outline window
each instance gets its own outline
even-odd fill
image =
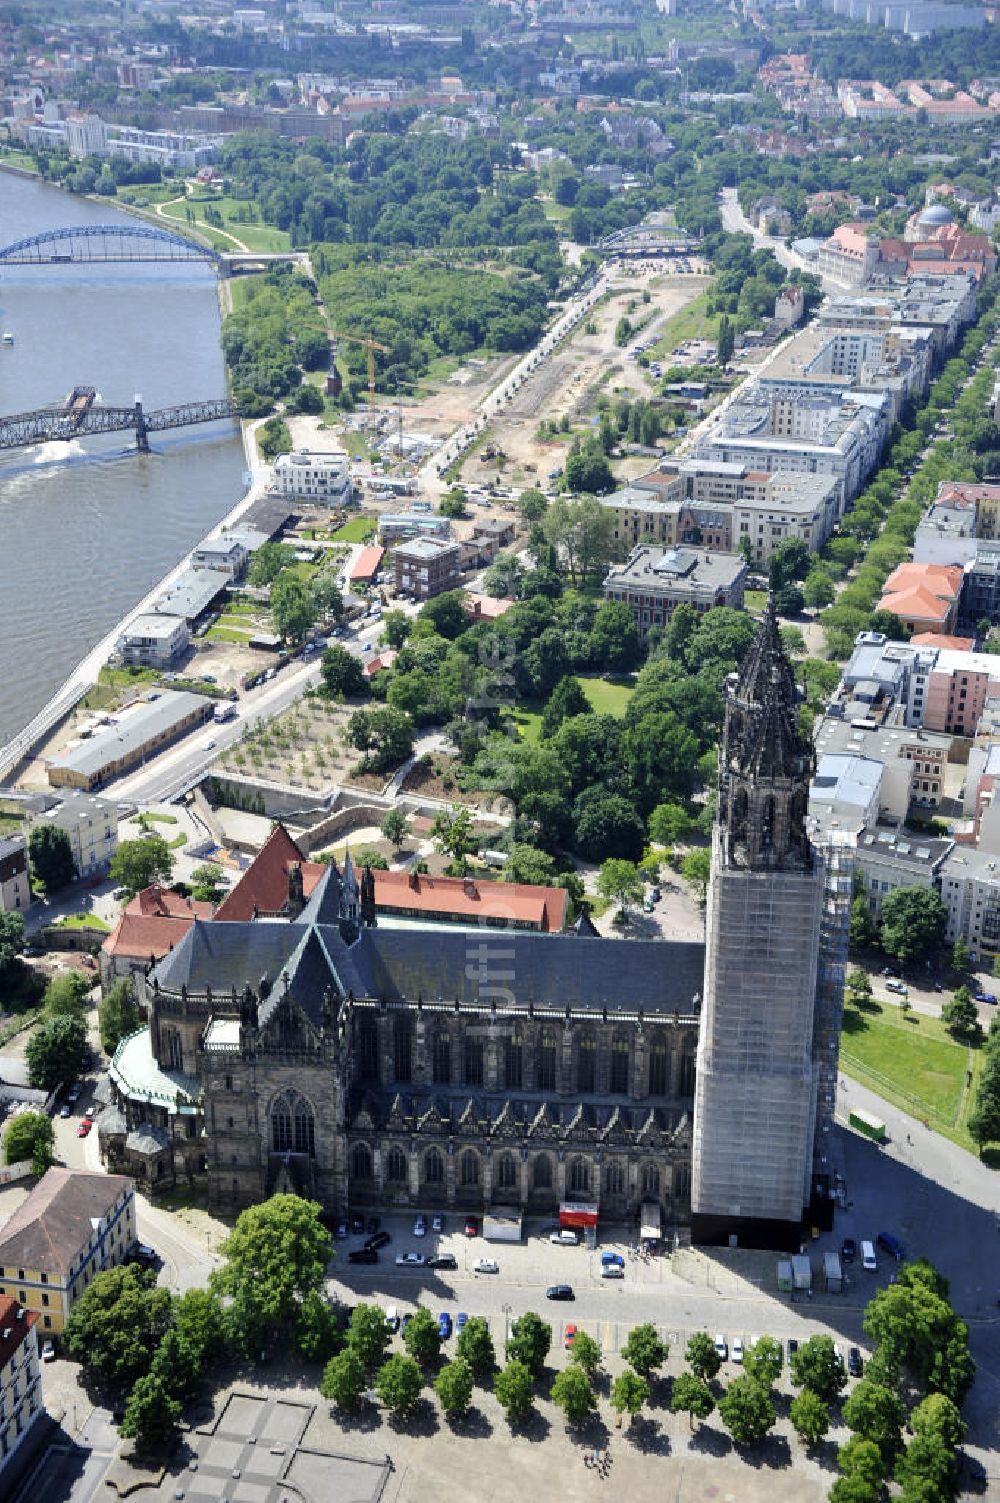
[[[233,1078],[231,1074],[227,1074],[225,1077],[225,1090],[230,1093],[233,1089]]]
[[[405,1154],[398,1146],[392,1146],[388,1152],[386,1164],[386,1179],[388,1183],[393,1184],[405,1183],[407,1179],[407,1162]]]
[[[372,1178],[372,1156],[369,1147],[363,1143],[358,1143],[353,1146],[351,1157],[351,1177],[356,1180],[366,1180]]]
[[[534,1189],[550,1189],[552,1185],[552,1163],[548,1155],[542,1154],[535,1159],[532,1171],[532,1181]]]
[[[451,1040],[446,1027],[442,1026],[435,1031],[432,1042],[432,1067],[433,1083],[448,1085],[451,1079]]]
[[[183,1056],[180,1034],[174,1029],[165,1030],[163,1041],[164,1064],[167,1069],[181,1070]]]
[[[590,1166],[585,1160],[577,1158],[573,1160],[570,1166],[568,1180],[568,1191],[571,1196],[589,1196],[591,1192],[591,1173]]]
[[[374,1080],[378,1078],[379,1072],[378,1024],[375,1018],[363,1015],[358,1021],[356,1027],[356,1035],[358,1066],[360,1078]]]
[[[482,1040],[474,1037],[466,1037],[464,1045],[465,1084],[482,1086],[484,1078],[484,1052]]]
[[[624,1170],[621,1162],[611,1162],[605,1172],[605,1192],[610,1195],[619,1195],[624,1192],[625,1182]]]
[[[666,1043],[663,1034],[657,1034],[651,1040],[649,1050],[649,1094],[662,1096],[667,1094],[668,1086],[668,1060]]]
[[[577,1056],[577,1089],[580,1094],[594,1093],[596,1086],[596,1042],[592,1035],[585,1035],[579,1040]]]
[[[444,1176],[444,1168],[442,1156],[437,1149],[432,1148],[425,1153],[424,1164],[424,1179],[427,1184],[439,1184],[443,1182]]]
[[[49,1307],[49,1297],[48,1293],[43,1293],[41,1298],[43,1307]]]
[[[408,1013],[396,1016],[394,1028],[394,1070],[396,1081],[409,1082],[412,1077],[412,1024]]]
[[[610,1089],[613,1094],[626,1094],[629,1087],[629,1041],[627,1037],[619,1034],[615,1036],[612,1044]]]
[[[658,1168],[650,1163],[643,1166],[641,1180],[641,1193],[645,1196],[655,1197],[659,1195],[660,1185],[660,1176]]]
[[[557,1044],[555,1035],[551,1031],[546,1031],[542,1034],[538,1050],[537,1065],[537,1089],[544,1091],[554,1091],[556,1087],[556,1076]]]
[[[272,1150],[276,1152],[292,1152],[315,1155],[315,1120],[313,1111],[307,1100],[291,1089],[277,1098],[271,1109],[271,1138]]]
[[[513,1154],[505,1153],[498,1158],[496,1170],[496,1182],[499,1189],[511,1189],[516,1187],[518,1181],[517,1164]]]
[[[460,1157],[460,1185],[467,1188],[477,1186],[480,1182],[480,1167],[478,1155],[467,1149]]]
[[[515,1090],[520,1089],[522,1084],[523,1042],[520,1032],[516,1030],[505,1040],[505,1085],[508,1090]]]

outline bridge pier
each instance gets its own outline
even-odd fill
[[[143,411],[141,399],[137,398],[135,402],[135,414],[136,448],[139,453],[149,453],[148,431]]]

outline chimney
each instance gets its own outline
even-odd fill
[[[474,881],[470,878],[466,877],[464,880],[464,893],[466,897],[472,900],[478,900],[479,895],[477,887]]]
[[[418,890],[419,884],[419,875],[415,870],[411,870],[408,875],[408,885],[410,889],[414,891]]]

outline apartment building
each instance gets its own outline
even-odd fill
[[[417,538],[397,546],[393,553],[394,580],[396,592],[409,594],[419,600],[427,599],[457,586],[460,580],[460,567],[463,549],[459,543],[428,538]]]
[[[990,850],[967,845],[956,845],[940,868],[939,891],[948,913],[946,936],[952,946],[959,938],[965,939],[974,963],[991,966],[1000,954],[1000,855]]]
[[[6,837],[0,836],[0,912],[15,912],[26,913],[31,901],[27,846],[27,840],[23,834],[14,834]]]
[[[953,566],[911,562],[899,564],[886,581],[877,609],[893,612],[910,632],[951,633],[956,623],[963,576],[961,568]]]
[[[63,1331],[74,1305],[99,1272],[121,1263],[136,1242],[136,1219],[133,1181],[124,1176],[54,1167],[47,1172],[0,1230],[0,1297],[8,1297],[36,1315],[41,1333],[57,1335]]]
[[[303,502],[334,507],[350,504],[352,497],[349,456],[344,452],[319,452],[303,449],[277,456],[274,465],[274,482],[276,490],[282,495]]]
[[[605,578],[603,588],[605,601],[622,601],[630,607],[641,637],[645,639],[651,628],[666,626],[678,604],[690,604],[698,613],[722,605],[742,609],[747,566],[742,557],[682,547],[670,548],[641,546],[633,550],[624,564],[612,567]]]
[[[955,842],[946,838],[918,836],[895,827],[878,827],[861,832],[857,840],[855,860],[856,884],[860,886],[872,916],[877,922],[881,917],[882,903],[891,892],[903,887],[919,887],[930,891],[938,888],[942,871],[955,847]]]
[[[923,809],[937,807],[944,793],[945,774],[951,743],[950,735],[896,725],[871,725],[847,721],[828,713],[817,725],[814,736],[818,766],[826,755],[845,755],[881,762],[883,770],[879,783],[878,819],[899,824],[907,817],[911,804]]]
[[[26,1309],[10,1296],[0,1297],[0,1496],[13,1496],[6,1488],[13,1486],[13,1477],[27,1453],[26,1443],[39,1433],[33,1428],[44,1413],[38,1342],[36,1327],[39,1319],[37,1312]]]
[[[163,613],[150,613],[137,616],[123,631],[116,641],[115,652],[118,661],[123,665],[167,669],[177,662],[187,649],[191,638],[185,618]]]
[[[1000,694],[1000,659],[996,655],[928,642],[892,642],[879,633],[860,633],[829,711],[845,718],[857,719],[858,705],[865,701],[883,706],[879,721],[886,724],[895,716],[908,727],[973,737],[991,700]]]
[[[87,793],[67,790],[56,793],[23,794],[17,798],[17,805],[23,810],[29,831],[37,826],[48,825],[62,829],[68,837],[73,860],[79,877],[86,878],[106,871],[118,847],[118,809],[114,803]]]

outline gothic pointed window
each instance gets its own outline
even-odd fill
[[[588,1197],[591,1192],[591,1165],[581,1157],[572,1161],[569,1168],[568,1183],[568,1193],[573,1197]]]
[[[446,1025],[440,1025],[434,1033],[432,1047],[432,1070],[434,1084],[450,1085],[451,1075],[451,1041]]]
[[[480,1185],[480,1163],[478,1155],[471,1150],[466,1150],[461,1156],[459,1168],[460,1183],[462,1187],[470,1188]]]
[[[351,1157],[351,1176],[353,1180],[369,1180],[372,1176],[372,1156],[368,1144],[358,1143],[353,1146]]]
[[[272,1150],[276,1152],[293,1152],[313,1156],[315,1152],[315,1117],[312,1108],[306,1099],[293,1090],[284,1093],[276,1099],[270,1110]]]
[[[578,1042],[577,1057],[577,1091],[581,1094],[592,1094],[596,1088],[596,1058],[597,1050],[596,1041],[592,1035],[584,1034]]]
[[[443,1182],[444,1176],[444,1166],[441,1153],[435,1148],[430,1148],[424,1156],[424,1179],[427,1184],[439,1184]]]
[[[630,1044],[627,1036],[619,1033],[615,1035],[612,1043],[611,1058],[611,1074],[610,1087],[612,1094],[625,1094],[629,1087]]]
[[[533,1163],[532,1170],[532,1184],[535,1189],[551,1189],[553,1180],[552,1161],[548,1154],[538,1154]]]
[[[496,1167],[496,1182],[499,1189],[511,1189],[516,1188],[518,1180],[517,1163],[513,1153],[504,1153],[499,1156]]]
[[[641,1192],[643,1196],[658,1197],[660,1189],[660,1175],[659,1170],[654,1164],[647,1164],[643,1166],[641,1178]]]
[[[541,1036],[537,1058],[537,1089],[544,1091],[554,1091],[556,1087],[557,1043],[555,1034],[549,1030],[544,1030]]]
[[[773,797],[769,797],[764,801],[761,824],[761,853],[769,853],[773,851],[774,843],[775,803]]]
[[[509,1090],[520,1090],[522,1085],[523,1051],[523,1039],[519,1031],[515,1028],[513,1032],[505,1041],[505,1087]]]
[[[394,1026],[394,1070],[395,1078],[398,1082],[407,1083],[412,1080],[412,1020],[407,1012],[396,1015]]]
[[[355,1035],[359,1078],[366,1080],[377,1080],[379,1075],[378,1064],[379,1051],[378,1044],[378,1024],[373,1016],[363,1016],[357,1019]]]
[[[183,1058],[181,1037],[177,1029],[170,1029],[165,1032],[163,1043],[164,1047],[164,1066],[169,1070],[179,1070],[183,1068]]]
[[[484,1079],[484,1050],[482,1040],[474,1037],[466,1037],[464,1045],[464,1077],[466,1085],[482,1086]]]
[[[607,1166],[605,1173],[605,1190],[608,1195],[620,1195],[624,1193],[625,1183],[624,1167],[620,1162],[614,1161]]]
[[[668,1084],[668,1056],[666,1042],[662,1032],[652,1035],[649,1047],[649,1078],[648,1091],[650,1095],[662,1096],[667,1094]]]
[[[406,1155],[398,1146],[394,1146],[389,1149],[386,1161],[386,1179],[389,1184],[402,1184],[406,1182],[408,1177],[408,1169]]]

